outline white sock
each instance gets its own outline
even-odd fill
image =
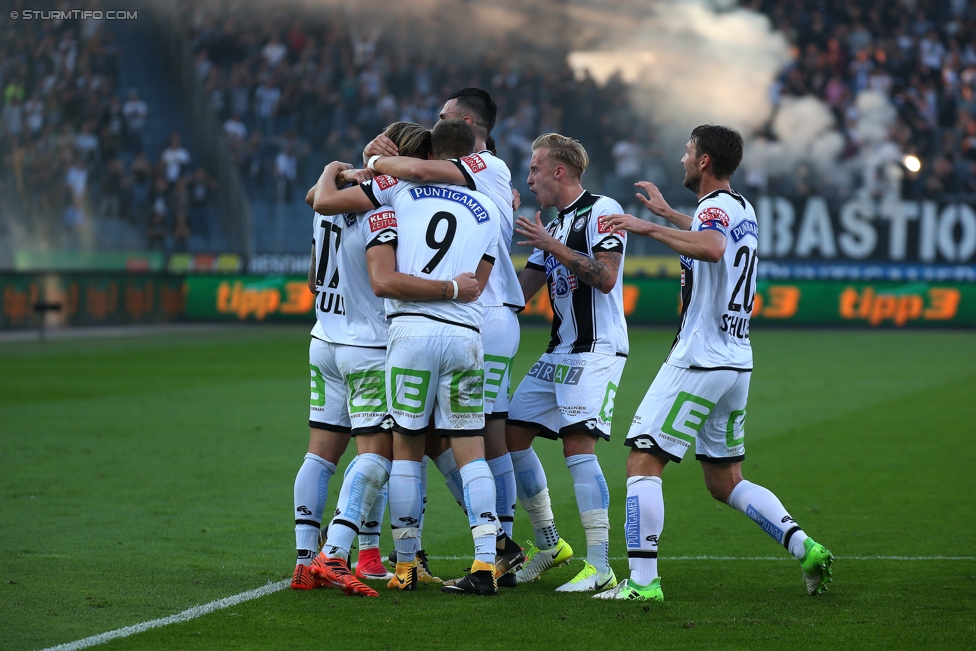
[[[347,559],[353,539],[360,533],[360,528],[365,521],[365,516],[371,508],[378,492],[383,488],[389,478],[391,462],[380,455],[369,453],[356,456],[345,476],[338,500],[335,514],[330,523],[325,549],[328,557]]]
[[[658,575],[657,567],[658,543],[664,524],[664,504],[661,478],[649,476],[635,476],[627,479],[627,498],[625,510],[625,531],[631,580],[639,586],[648,586]]]
[[[609,520],[608,516],[609,492],[606,481],[596,455],[592,454],[584,454],[567,457],[566,464],[573,478],[577,503],[587,542],[587,561],[596,568],[600,574],[609,574]]]
[[[434,463],[445,479],[446,484],[451,494],[459,505],[465,509],[464,503],[463,482],[452,450],[450,448],[434,459]]]
[[[803,542],[808,537],[789,514],[775,495],[767,489],[759,485],[743,480],[737,484],[727,499],[728,505],[745,514],[754,521],[768,534],[787,549],[798,559],[802,559],[805,553]]]
[[[386,510],[389,491],[388,481],[377,494],[375,498],[372,506],[366,517],[366,520],[360,528],[360,532],[358,540],[359,548],[360,552],[367,549],[379,548],[380,543],[380,537]]]
[[[536,545],[540,549],[553,549],[558,543],[560,538],[555,526],[547,486],[546,476],[540,461],[533,448],[520,451],[514,451],[510,453],[513,464],[518,497],[532,524]]]
[[[389,483],[390,491],[389,503],[391,518],[391,525],[398,562],[413,562],[419,547],[419,523],[423,509],[421,482],[421,462],[393,460]]]
[[[334,464],[312,453],[307,453],[296,477],[294,487],[295,526],[296,548],[299,563],[309,565],[318,549],[318,540],[323,511],[328,497],[328,486],[330,478],[335,474],[336,468]]]
[[[494,510],[496,500],[494,479],[486,461],[482,458],[470,462],[459,470],[463,482],[464,500],[475,548],[475,559],[485,563],[494,564],[496,547],[495,543],[497,527],[497,517]]]
[[[487,461],[489,467],[494,478],[496,495],[495,510],[504,533],[511,537],[513,528],[516,497],[516,486],[514,468],[510,454],[507,453],[499,457]]]

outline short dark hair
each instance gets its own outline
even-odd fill
[[[712,174],[719,180],[725,180],[730,178],[736,170],[742,159],[743,151],[743,139],[739,132],[732,128],[723,126],[706,124],[697,127],[692,131],[690,140],[695,146],[697,157],[707,154],[711,157]]]
[[[437,122],[431,132],[431,147],[432,157],[436,159],[445,159],[456,158],[470,155],[474,150],[476,139],[474,128],[462,119],[445,119]]]
[[[487,137],[495,125],[497,113],[497,105],[486,90],[474,87],[466,87],[456,91],[449,96],[447,100],[456,99],[459,106],[471,115],[478,129]]]

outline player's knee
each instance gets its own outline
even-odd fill
[[[595,446],[597,437],[588,433],[578,432],[574,432],[563,436],[564,457],[568,457],[587,454],[595,454]]]
[[[667,461],[642,450],[632,449],[631,450],[626,463],[626,473],[628,478],[642,476],[655,476],[660,477],[667,462]]]
[[[726,503],[737,482],[734,477],[729,476],[715,477],[706,476],[705,480],[706,488],[714,499],[722,503]]]

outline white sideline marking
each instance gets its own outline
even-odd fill
[[[886,560],[909,561],[976,561],[976,556],[835,556],[834,560],[848,560],[867,561]],[[752,557],[696,555],[698,556],[665,556],[659,557],[659,561],[668,560],[686,561],[697,560],[743,561],[795,561],[796,559],[790,556],[760,556]],[[470,556],[427,556],[431,560],[471,560]],[[613,561],[621,561],[628,560],[628,557],[609,557]]]
[[[42,651],[75,651],[171,624],[186,622],[201,616],[286,589],[290,584],[290,580],[285,580],[275,583],[270,583],[262,587],[202,605],[193,607],[174,615],[145,622],[45,649]],[[976,556],[837,556],[835,560],[874,561],[881,560],[912,561],[976,561]],[[698,556],[684,556],[664,557],[658,560],[690,561],[695,560],[744,561],[796,561],[788,556],[758,556],[752,557],[696,555]],[[430,560],[456,561],[471,560],[470,556],[428,556]],[[610,560],[623,561],[627,557],[611,557]]]
[[[185,622],[221,609],[230,607],[286,589],[290,584],[290,580],[284,580],[276,583],[270,583],[262,587],[202,605],[196,606],[174,615],[137,624],[46,649],[43,651],[75,651],[108,642],[115,639],[126,637],[152,629],[172,624]]]

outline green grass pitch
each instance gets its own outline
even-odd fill
[[[346,598],[338,590],[282,591],[201,617],[110,642],[104,649],[637,649],[680,648],[959,649],[976,647],[976,334],[959,332],[757,331],[753,331],[756,361],[746,431],[745,475],[775,491],[802,527],[837,555],[830,591],[816,598],[806,597],[797,563],[750,520],[708,497],[693,457],[665,472],[666,527],[660,546],[664,604],[599,602],[586,595],[555,595],[552,590],[581,568],[579,560],[491,600],[443,595],[432,587],[400,596],[382,589],[379,599]],[[0,649],[40,649],[170,615],[290,577],[293,566],[292,484],[307,444],[307,331],[289,326],[133,337],[0,345]],[[611,554],[618,577],[627,576],[623,530],[625,435],[638,403],[671,345],[672,331],[635,329],[615,409],[614,440],[597,448],[611,491]],[[432,464],[425,544],[441,577],[458,576],[472,552],[465,520]],[[580,552],[585,546],[570,480],[558,445],[541,439],[536,446],[546,467],[559,531]],[[546,331],[525,329],[514,375],[520,378],[544,347]],[[516,513],[516,539],[532,537],[522,510]],[[341,482],[333,479],[329,489],[333,505]],[[381,545],[385,554],[391,547],[388,530]]]

